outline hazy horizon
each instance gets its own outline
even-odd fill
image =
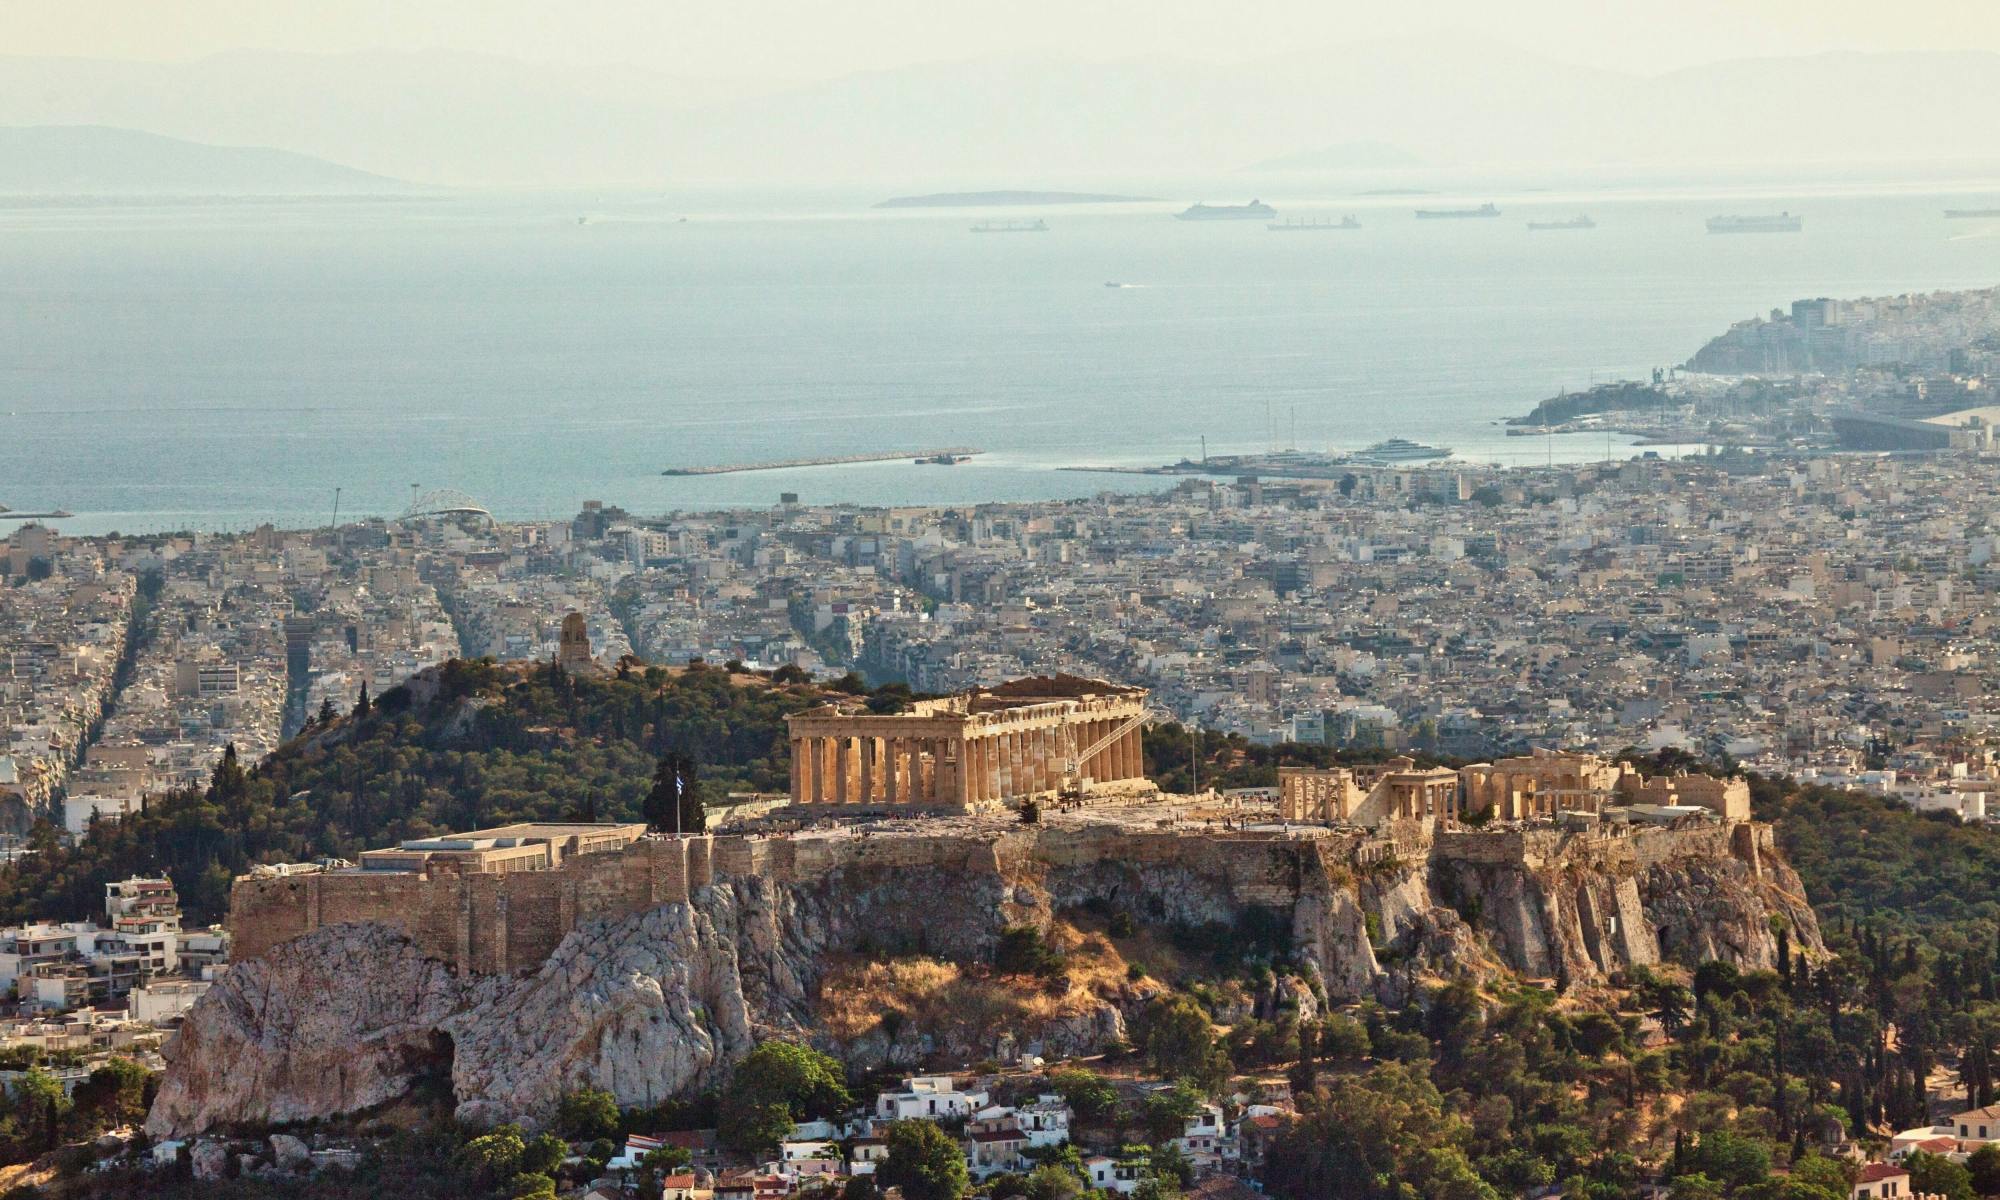
[[[1326,52],[1385,39],[1484,36],[1570,64],[1652,74],[1727,60],[1839,52],[2000,50],[2000,10],[1953,0],[1911,0],[1889,17],[1871,0],[1640,0],[1619,6],[1615,18],[1590,0],[1529,0],[1499,7],[1484,0],[1427,0],[1416,4],[1339,6],[1275,0],[1242,19],[1206,0],[1017,0],[1001,18],[991,6],[900,0],[855,0],[836,6],[801,0],[757,0],[722,6],[660,6],[621,0],[581,0],[557,7],[526,0],[436,0],[404,7],[354,0],[199,0],[165,7],[145,0],[84,0],[64,6],[8,4],[10,55],[179,61],[238,50],[326,53],[445,50],[572,67],[632,66],[693,79],[734,79],[789,85],[911,66],[1015,56],[1059,55],[1097,63],[1157,56],[1229,65],[1306,50]]]

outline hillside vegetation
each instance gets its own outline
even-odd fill
[[[610,679],[568,675],[543,667],[504,667],[478,660],[438,668],[436,697],[420,705],[406,686],[386,693],[367,709],[309,727],[252,770],[226,757],[205,789],[178,791],[123,822],[97,825],[71,847],[44,824],[31,835],[35,853],[0,871],[0,920],[15,922],[39,917],[84,918],[101,909],[104,882],[134,874],[170,874],[193,921],[216,922],[226,913],[229,881],[256,863],[343,857],[408,838],[527,820],[637,820],[659,758],[672,752],[690,756],[699,764],[702,793],[713,803],[731,791],[785,789],[790,765],[783,716],[824,701],[826,693],[810,683],[778,684],[713,668],[643,669]]]

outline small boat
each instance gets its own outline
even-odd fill
[[[1119,289],[1130,287],[1131,285],[1125,283],[1114,281],[1107,281],[1104,285],[1106,288]]]
[[[1045,232],[1050,229],[1045,220],[1039,219],[1015,221],[994,221],[982,222],[971,227],[971,233],[1010,233]]]
[[[1361,228],[1359,221],[1353,215],[1348,215],[1336,222],[1329,218],[1301,219],[1292,219],[1280,222],[1267,224],[1267,229],[1274,232],[1353,230]]]
[[[1539,222],[1534,221],[1528,222],[1527,227],[1530,231],[1586,230],[1596,228],[1596,223],[1587,215],[1580,214],[1575,217],[1553,221]]]
[[[970,461],[970,456],[966,455],[949,453],[941,453],[936,455],[921,457],[914,459],[914,465],[957,465]]]

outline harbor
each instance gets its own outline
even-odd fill
[[[971,447],[946,447],[942,448],[869,452],[849,455],[825,456],[757,462],[666,468],[660,474],[675,477],[701,476],[836,465],[845,465],[909,459],[917,465],[957,465],[984,451]]]

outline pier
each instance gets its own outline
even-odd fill
[[[662,471],[664,476],[699,476],[808,467],[851,464],[910,459],[914,462],[936,462],[941,465],[982,453],[981,449],[966,447],[948,447],[944,448],[870,452],[849,455],[827,456],[745,463],[669,468]]]

